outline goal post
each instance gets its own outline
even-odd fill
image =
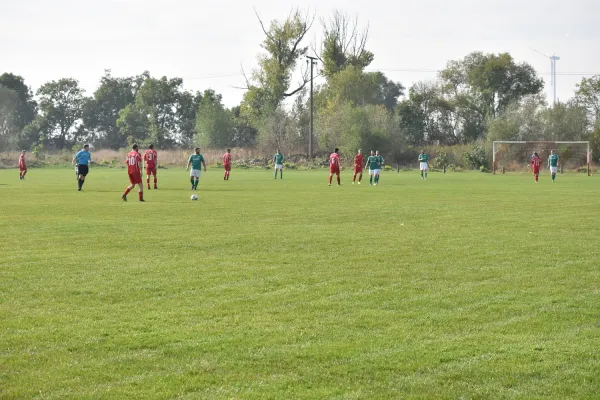
[[[520,170],[529,165],[531,155],[534,151],[538,153],[543,160],[546,160],[552,149],[559,155],[560,159],[561,171],[563,167],[579,170],[585,168],[588,176],[592,176],[592,156],[589,141],[494,141],[492,151],[492,171],[494,175],[498,170],[503,173],[507,170]]]

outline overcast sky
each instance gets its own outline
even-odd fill
[[[412,0],[404,1],[362,0],[279,1],[255,0],[0,0],[0,72],[12,72],[23,76],[27,84],[35,90],[45,82],[71,76],[79,80],[83,88],[91,95],[105,69],[111,69],[115,76],[137,75],[147,69],[154,76],[183,77],[185,89],[198,90],[212,88],[223,95],[224,104],[232,107],[240,102],[244,91],[234,88],[244,85],[239,66],[249,71],[255,66],[263,35],[254,13],[254,7],[264,20],[284,19],[293,5],[314,12],[318,18],[329,16],[336,8],[359,18],[360,23],[369,25],[368,49],[376,55],[370,70],[379,70],[408,87],[416,81],[435,79],[435,70],[443,68],[448,60],[462,58],[471,51],[510,52],[518,62],[525,61],[533,65],[546,82],[546,92],[550,94],[550,61],[530,49],[534,48],[549,55],[555,53],[562,58],[558,63],[558,96],[562,101],[569,98],[583,75],[600,74],[600,0]],[[307,40],[319,43],[321,29],[316,23]]]

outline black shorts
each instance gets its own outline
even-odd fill
[[[78,170],[78,174],[84,176],[86,176],[88,173],[89,172],[88,165],[85,165],[81,164],[77,166]]]

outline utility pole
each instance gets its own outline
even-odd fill
[[[314,110],[313,87],[313,69],[317,62],[316,63],[317,57],[306,56],[307,58],[307,63],[310,62],[310,74],[311,72],[310,81],[310,127],[308,147],[308,156],[312,161],[313,155],[313,145],[312,140],[313,142],[314,126]]]

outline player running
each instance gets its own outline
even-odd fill
[[[25,158],[26,150],[23,150],[19,157],[18,165],[20,174],[20,180],[24,180],[27,172],[28,171]]]
[[[275,166],[275,171],[274,178],[277,179],[277,172],[279,169],[280,173],[280,178],[282,179],[284,155],[280,153],[279,148],[273,158],[273,162]]]
[[[418,160],[420,164],[420,172],[422,179],[426,180],[427,179],[428,169],[428,164],[429,156],[424,152],[426,151],[422,150],[418,157]]]
[[[383,158],[379,155],[379,151],[375,152],[371,151],[371,156],[368,157],[365,167],[369,166],[370,185],[378,185],[381,168],[384,162]]]
[[[142,157],[139,152],[139,148],[137,144],[134,144],[131,151],[126,155],[126,161],[130,183],[121,197],[123,201],[127,201],[127,196],[129,193],[135,186],[137,184],[139,188],[139,201],[144,203],[143,194],[142,167]]]
[[[363,165],[364,161],[361,148],[360,150],[359,148],[357,155],[355,155],[354,160],[354,168],[352,184],[354,184],[356,179],[357,174],[359,174],[359,178],[358,183],[360,186],[363,174]]]
[[[336,174],[337,177],[337,181],[338,185],[341,185],[340,175],[341,163],[341,158],[339,154],[339,149],[335,148],[333,153],[330,154],[329,161],[330,170],[329,181],[329,186],[331,186],[332,180],[333,175]]]
[[[154,189],[158,189],[157,184],[157,168],[158,164],[157,157],[157,153],[154,149],[154,145],[150,144],[144,154],[143,159],[145,163],[146,171],[146,182],[148,190],[151,190],[150,183],[150,176],[153,175],[154,179]]]
[[[540,169],[542,162],[542,161],[537,152],[534,152],[531,159],[531,166],[534,177],[534,180],[537,184],[539,181],[539,177]]]
[[[204,172],[206,172],[206,165],[205,161],[203,157],[200,153],[200,148],[196,147],[195,150],[195,154],[193,154],[189,157],[186,169],[186,171],[191,170],[190,173],[191,190],[197,190],[198,185],[201,172],[201,167],[204,166]],[[192,168],[190,169],[190,165]]]
[[[551,150],[551,154],[549,155],[548,162],[548,166],[549,166],[552,178],[552,182],[555,182],[556,175],[558,168],[559,162],[559,158],[558,154],[555,153],[554,150]]]
[[[72,165],[73,164],[77,163],[76,169],[78,177],[78,191],[81,191],[87,175],[89,171],[89,164],[91,161],[91,155],[89,151],[89,145],[85,144],[82,150],[76,153],[72,161]]]
[[[229,177],[231,169],[231,150],[227,149],[226,153],[223,154],[222,158],[223,164],[225,171],[224,176],[224,180],[229,180]]]

